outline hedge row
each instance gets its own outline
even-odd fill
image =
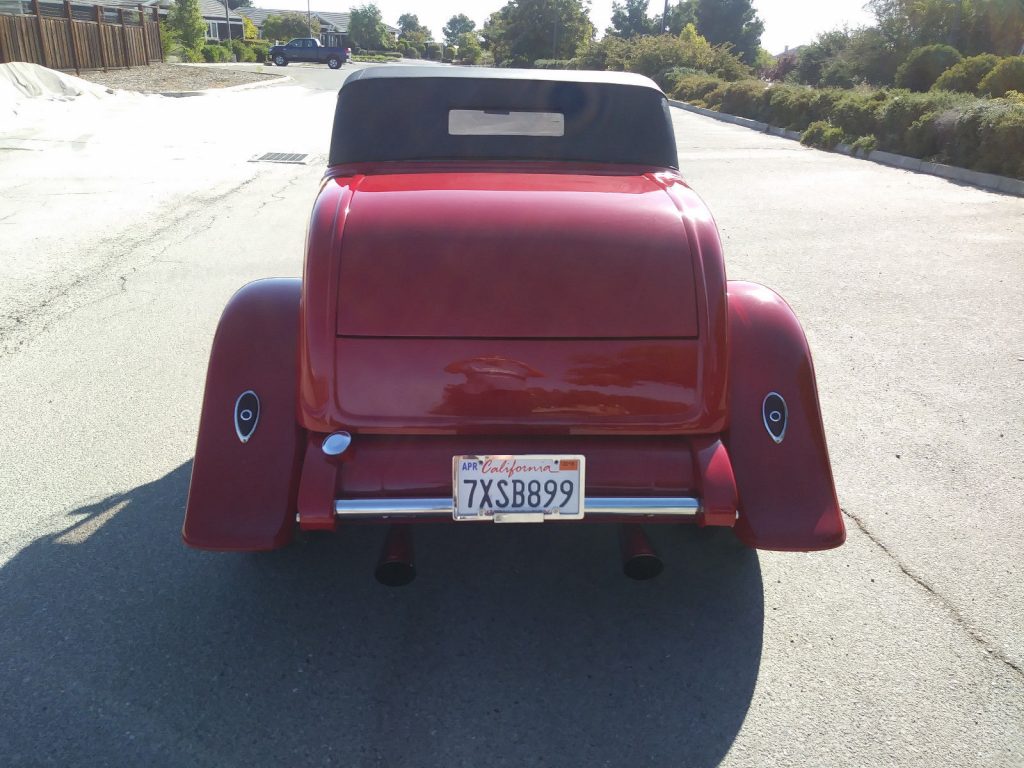
[[[938,90],[920,94],[900,89],[821,89],[785,84],[768,85],[756,79],[729,82],[707,75],[683,75],[673,86],[671,97],[708,108],[805,133],[805,140],[817,146],[833,146],[841,140],[866,149],[872,148],[1024,179],[1024,95],[1011,90],[1002,98],[980,98],[968,94]]]
[[[191,52],[183,51],[183,60],[191,62],[203,61],[210,63],[230,62],[233,55],[237,62],[257,62],[262,63],[267,60],[270,45],[265,41],[231,39],[230,44],[226,41],[216,44],[205,44],[197,51]]]

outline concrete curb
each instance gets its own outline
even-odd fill
[[[920,159],[876,150],[865,156],[855,153],[849,145],[840,144],[832,151],[858,159],[864,159],[891,167],[944,178],[948,180],[1014,196],[1024,197],[1024,181],[1008,177],[963,168],[925,161]],[[695,106],[685,102],[669,99],[669,104],[673,107],[735,125],[797,141],[801,138],[800,132],[788,130],[757,121]]]

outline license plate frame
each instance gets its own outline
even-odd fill
[[[453,520],[458,521],[489,521],[497,523],[522,523],[555,520],[583,520],[585,513],[585,457],[577,454],[518,454],[514,455],[459,455],[452,458],[453,496]],[[554,498],[549,501],[550,492],[550,480],[556,483]],[[565,481],[572,484],[572,491],[566,501]],[[523,496],[521,504],[513,504],[519,495]],[[537,504],[530,503],[532,499],[540,500]]]

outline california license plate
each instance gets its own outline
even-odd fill
[[[453,456],[453,515],[455,520],[490,520],[496,522],[541,522],[545,520],[578,520],[584,517],[584,494],[585,460],[582,455],[558,455],[550,456],[528,455],[497,455],[493,456]]]

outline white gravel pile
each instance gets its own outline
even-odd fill
[[[24,103],[30,100],[67,101],[81,97],[94,98],[102,98],[114,93],[111,89],[79,78],[32,63],[15,62],[0,64],[0,115],[13,113],[17,114]]]

